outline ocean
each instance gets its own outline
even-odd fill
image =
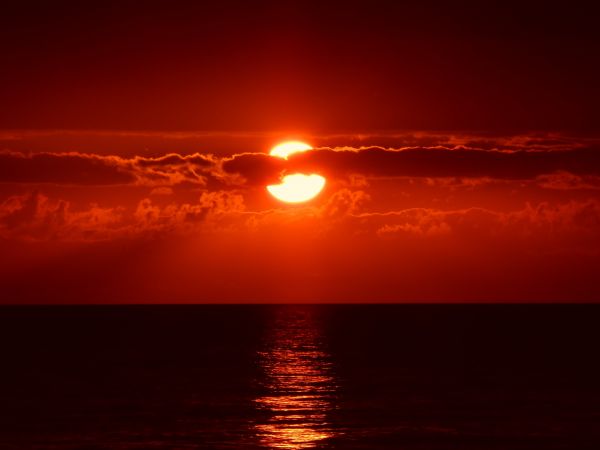
[[[598,361],[600,338],[600,305],[167,305],[161,306],[7,306],[0,308],[0,449],[478,449],[600,449],[600,365]]]

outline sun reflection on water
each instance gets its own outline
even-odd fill
[[[263,445],[272,449],[307,449],[314,448],[324,440],[332,437],[336,434],[328,421],[328,415],[334,408],[333,402],[336,392],[336,385],[329,354],[323,349],[322,336],[310,312],[304,309],[287,308],[280,311],[275,321],[275,325],[266,339],[264,349],[258,352],[258,359],[265,376],[261,383],[265,391],[263,396],[255,399],[257,407],[263,412],[268,413],[268,417],[264,422],[255,424],[255,433]]]

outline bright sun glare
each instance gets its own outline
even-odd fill
[[[280,184],[267,186],[267,190],[277,199],[288,203],[301,203],[312,199],[320,193],[325,185],[325,178],[316,174],[307,175],[298,173],[283,176]],[[271,151],[269,155],[286,159],[288,156],[294,153],[307,151],[312,149],[311,145],[298,141],[288,141],[275,146]]]

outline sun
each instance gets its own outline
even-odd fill
[[[269,193],[279,200],[288,203],[302,203],[310,200],[314,198],[321,192],[324,187],[326,182],[325,178],[316,174],[305,175],[307,174],[296,173],[283,176],[280,184],[274,185],[270,185],[266,187]],[[290,155],[294,153],[307,151],[313,149],[309,144],[299,141],[287,141],[272,148],[269,155],[286,159]]]

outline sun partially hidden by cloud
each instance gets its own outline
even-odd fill
[[[314,198],[321,192],[324,187],[326,182],[325,178],[316,174],[307,175],[300,173],[290,175],[286,175],[281,179],[281,183],[276,185],[268,185],[267,190],[277,199],[289,203],[302,203],[310,200]],[[300,141],[289,141],[276,145],[271,151],[269,155],[286,159],[292,154],[312,150],[312,146]]]

